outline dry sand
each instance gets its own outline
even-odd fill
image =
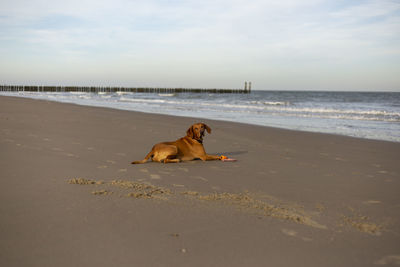
[[[226,122],[157,115],[0,96],[0,266],[382,266],[400,265],[400,143],[365,140],[340,136],[292,131]],[[141,165],[130,165],[130,161],[143,159],[155,142],[175,140],[183,136],[190,125],[199,121],[207,123],[212,129],[212,134],[205,137],[205,150],[211,154],[221,154],[238,159],[237,162],[205,162],[197,161],[174,164],[149,163]]]

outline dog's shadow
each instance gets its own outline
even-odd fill
[[[249,152],[247,151],[232,151],[228,152],[221,152],[215,153],[219,155],[231,156],[235,156],[243,154],[247,154]]]

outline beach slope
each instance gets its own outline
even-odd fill
[[[366,140],[333,135],[293,131],[227,122],[158,115],[19,98],[0,96],[0,266],[350,266],[400,265],[400,143]],[[190,125],[201,120],[213,130],[203,138],[206,152],[236,158],[238,162],[196,161],[173,164],[149,163],[131,166],[130,161],[143,159],[155,143],[175,140],[183,136]]]

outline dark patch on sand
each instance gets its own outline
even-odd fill
[[[369,219],[367,216],[357,215],[351,216],[347,216],[343,215],[342,218],[343,224],[341,225],[346,226],[350,226],[355,229],[361,232],[367,233],[373,235],[381,235],[381,231],[383,230],[383,226],[369,221]]]
[[[113,192],[106,190],[102,189],[104,190],[93,191],[92,194],[95,195],[108,195],[113,194]]]
[[[156,186],[152,184],[135,181],[115,180],[106,183],[104,182],[81,178],[74,178],[67,181],[71,184],[88,185],[100,185],[117,187],[122,189],[132,191],[124,196],[139,199],[151,199],[168,200],[170,196],[179,197],[179,195],[184,197],[203,202],[204,201],[221,204],[227,206],[232,206],[237,208],[242,211],[252,213],[261,216],[272,217],[297,223],[321,229],[327,229],[327,227],[315,221],[302,209],[297,205],[288,205],[268,202],[257,197],[257,195],[246,191],[242,193],[231,193],[225,192],[206,194],[201,194],[195,191],[191,191],[175,192],[166,188]],[[97,195],[108,195],[113,192],[103,189],[98,191],[93,191],[92,194]],[[268,196],[269,201],[274,198]]]
[[[170,190],[147,183],[138,182],[136,181],[114,180],[110,182],[97,181],[88,179],[80,178],[75,178],[68,180],[68,184],[89,185],[101,185],[111,187],[117,187],[123,190],[133,191],[126,194],[124,196],[136,198],[155,199],[153,198],[160,199],[164,199],[166,200],[165,196],[171,194]],[[94,195],[108,195],[114,192],[104,189],[100,190],[94,191],[91,193]]]
[[[254,213],[258,216],[274,217],[279,219],[288,220],[297,223],[302,224],[321,229],[327,229],[327,227],[313,220],[305,211],[290,205],[283,205],[274,203],[270,203],[264,200],[258,198],[256,194],[247,191],[243,193],[229,193],[225,192],[202,195],[197,192],[191,191],[182,192],[183,195],[195,198],[202,201],[209,201],[221,203],[227,205],[236,207],[243,211]]]
[[[87,185],[99,185],[104,183],[102,181],[98,181],[82,178],[73,178],[69,180],[68,181],[69,184]]]

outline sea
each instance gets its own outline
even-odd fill
[[[143,93],[117,92],[113,93],[59,92],[0,92],[0,95],[4,95],[48,100],[90,106],[104,107],[125,110],[201,118],[236,122],[296,130],[335,134],[370,139],[400,142],[400,92],[352,92],[320,91],[254,91],[249,94],[241,94],[237,93],[229,94],[195,93]]]

